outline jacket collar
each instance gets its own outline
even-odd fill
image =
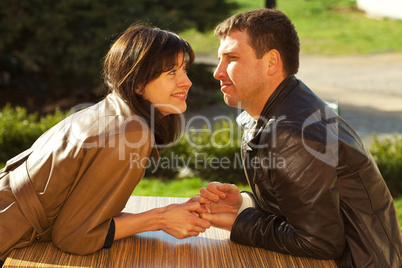
[[[130,108],[126,101],[115,91],[110,92],[107,97],[108,101],[113,105],[109,105],[108,109],[114,109],[116,114],[124,116],[132,116],[136,114],[130,109]],[[152,161],[158,161],[160,157],[159,152],[157,148],[154,135],[151,135],[151,150],[150,159],[152,159]]]
[[[286,97],[295,87],[298,83],[298,79],[293,75],[291,75],[284,79],[269,98],[266,103],[257,122],[244,110],[236,119],[238,125],[242,129],[246,136],[246,140],[250,142],[250,144],[258,144],[259,137],[263,131],[266,125],[270,123],[270,118],[273,114],[275,112],[276,108]],[[250,135],[250,130],[254,132]]]
[[[295,86],[298,82],[297,78],[293,75],[284,79],[270,97],[266,103],[262,111],[258,121],[257,123],[257,127],[258,131],[256,131],[256,135],[260,132],[267,123],[272,115],[275,111],[277,107],[295,87]]]
[[[109,106],[108,109],[113,109],[115,110],[115,114],[125,116],[130,116],[134,115],[134,113],[130,108],[128,104],[117,92],[113,91],[112,92],[108,94],[106,98],[107,98],[110,104],[113,104],[111,105],[107,105]]]

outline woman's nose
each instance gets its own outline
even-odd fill
[[[184,74],[183,80],[182,82],[182,86],[188,88],[190,88],[192,85],[192,83],[187,74]]]

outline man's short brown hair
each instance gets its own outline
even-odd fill
[[[280,53],[286,75],[293,75],[297,73],[299,68],[299,59],[300,45],[297,33],[293,24],[287,16],[282,12],[276,9],[257,9],[236,14],[227,19],[217,26],[215,30],[215,35],[220,38],[222,38],[234,31],[247,31],[251,47],[253,48],[256,54],[257,58],[261,58],[272,49],[276,49]]]

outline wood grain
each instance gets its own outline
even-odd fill
[[[281,267],[285,268],[292,267],[298,268],[303,267],[337,267],[333,261],[325,261],[308,258],[295,257],[262,249],[245,246],[233,243],[229,241],[230,232],[212,227],[198,237],[193,237],[181,240],[175,238],[161,231],[155,232],[148,232],[132,236],[115,242],[111,249],[103,249],[93,254],[81,256],[65,253],[54,247],[52,243],[36,243],[29,247],[14,250],[7,259],[3,267],[186,267],[190,268],[207,267]],[[181,203],[188,200],[184,198],[146,197],[131,197],[124,211],[136,213],[174,203]]]

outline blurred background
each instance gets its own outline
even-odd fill
[[[189,94],[187,117],[202,115],[212,119],[218,115],[236,115],[240,112],[226,106],[223,102],[218,83],[211,75],[217,62],[216,54],[220,42],[213,36],[213,29],[220,21],[237,12],[270,6],[274,6],[286,13],[294,23],[301,40],[301,66],[297,76],[322,98],[338,104],[340,115],[356,129],[358,133],[368,145],[395,196],[402,193],[402,99],[402,9],[398,0],[266,0],[119,0],[0,0],[0,164],[29,146],[44,131],[66,116],[69,109],[79,104],[96,102],[105,96],[101,70],[103,58],[112,43],[124,29],[136,22],[148,23],[177,33],[190,42],[196,53],[196,63],[189,69],[189,75],[194,84]],[[241,169],[231,171],[199,169],[196,173],[187,173],[187,177],[199,176],[203,182],[217,179],[244,184],[245,180]],[[233,155],[238,149],[236,144],[230,148],[222,149],[211,148],[203,153],[215,156]],[[152,187],[145,181],[138,185],[150,189],[152,195],[175,195],[159,185]],[[168,152],[176,151],[187,158],[195,153],[184,141]],[[179,169],[152,174],[159,178],[167,179],[178,178]],[[222,144],[230,138],[222,136]],[[178,188],[187,188],[181,183]],[[205,136],[206,143],[211,136]]]
[[[55,107],[70,108],[77,103],[96,101],[102,96],[103,92],[101,73],[102,60],[115,38],[131,24],[139,22],[150,24],[179,33],[189,29],[199,32],[205,32],[211,29],[237,7],[237,3],[230,3],[224,0],[207,0],[203,2],[183,0],[124,0],[120,1],[110,0],[63,0],[59,1],[47,0],[23,0],[19,1],[9,0],[1,0],[0,5],[0,87],[2,95],[0,106],[9,103],[26,107],[29,112],[36,111],[43,113],[53,112]]]
[[[183,0],[63,0],[59,1],[47,0],[1,0],[0,5],[0,108],[8,103],[25,107],[31,112],[38,112],[44,114],[54,112],[55,108],[68,109],[77,104],[85,102],[95,102],[103,97],[104,89],[101,74],[101,67],[103,58],[114,39],[132,23],[143,22],[176,32],[189,41],[196,52],[198,64],[190,71],[194,82],[194,105],[189,105],[190,109],[196,110],[198,105],[210,104],[219,100],[218,83],[212,78],[210,65],[216,64],[216,55],[219,42],[213,35],[213,29],[220,21],[237,12],[273,5],[282,10],[292,19],[301,38],[302,55],[336,56],[367,55],[398,52],[402,52],[402,21],[368,13],[358,8],[358,3],[353,0],[252,0],[207,0],[203,1]],[[204,91],[211,91],[218,96],[202,96],[206,102],[199,102],[196,97]],[[300,75],[309,79],[308,74],[302,71],[310,66],[302,59]],[[320,79],[329,79],[336,74],[320,75]],[[377,75],[386,70],[382,68],[377,70]],[[362,2],[374,2],[371,0],[358,0]]]

